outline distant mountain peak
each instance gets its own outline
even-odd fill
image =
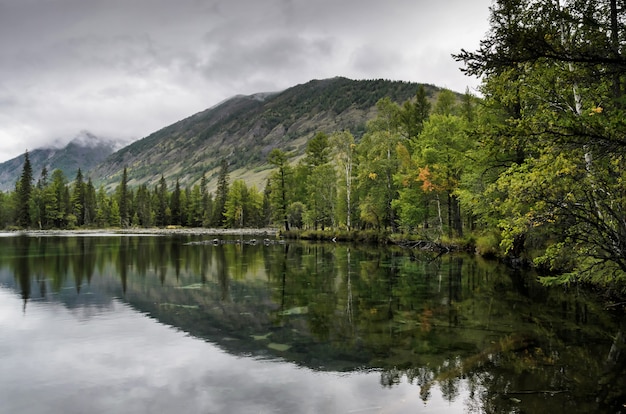
[[[69,181],[73,180],[79,168],[86,173],[115,151],[127,144],[127,142],[99,137],[88,131],[82,130],[68,143],[64,145],[62,139],[44,148],[29,150],[29,157],[36,181],[44,167],[50,172],[56,169],[61,170]],[[0,191],[12,190],[22,171],[24,160],[24,154],[0,164]]]
[[[102,144],[103,140],[86,130],[81,130],[79,134],[70,141],[70,144],[78,145],[79,146],[92,148],[98,146]]]
[[[85,148],[111,147],[114,151],[119,149],[129,144],[129,142],[124,140],[100,137],[95,135],[89,131],[85,130],[82,130],[72,139],[68,145],[70,144]]]

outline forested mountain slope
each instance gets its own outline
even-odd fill
[[[163,174],[168,184],[178,180],[184,188],[199,182],[204,173],[209,181],[209,187],[214,187],[221,160],[225,159],[228,163],[231,179],[244,178],[248,183],[262,186],[269,170],[267,163],[267,155],[273,148],[280,148],[294,158],[302,153],[308,140],[318,132],[330,133],[342,130],[349,130],[358,138],[364,131],[366,122],[376,114],[376,102],[384,97],[390,97],[393,101],[401,103],[415,96],[419,84],[384,80],[352,80],[338,77],[324,80],[315,80],[275,93],[261,93],[248,96],[236,96],[217,105],[164,128],[118,151],[92,171],[90,175],[96,184],[104,184],[109,191],[119,183],[124,167],[128,170],[128,182],[131,188],[140,184],[155,185]],[[426,92],[431,98],[439,90],[435,86],[425,85]]]

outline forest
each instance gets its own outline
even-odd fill
[[[625,4],[616,0],[499,0],[491,8],[490,28],[477,51],[462,50],[454,56],[468,75],[482,78],[478,96],[467,91],[462,97],[443,89],[432,101],[421,86],[412,98],[399,105],[386,97],[377,102],[378,113],[358,139],[349,131],[316,134],[308,143],[304,154],[293,163],[291,154],[280,148],[271,150],[267,162],[274,168],[264,188],[250,187],[242,180],[229,181],[227,160],[222,162],[216,192],[208,193],[205,179],[190,188],[181,188],[180,182],[167,183],[163,177],[156,186],[128,187],[127,169],[113,194],[97,188],[79,171],[71,183],[60,171],[44,171],[36,183],[27,156],[21,176],[13,192],[0,194],[0,228],[35,228],[196,226],[232,228],[278,226],[287,231],[338,232],[372,231],[417,240],[427,240],[474,247],[480,254],[506,257],[514,263],[529,263],[541,271],[544,283],[587,283],[621,295],[626,291],[626,195],[625,188],[626,110]]]

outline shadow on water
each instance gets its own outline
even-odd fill
[[[432,387],[436,384],[450,402],[460,397],[461,387],[469,388],[468,412],[592,412],[607,408],[618,413],[626,402],[624,331],[624,316],[611,313],[588,292],[548,289],[536,283],[534,274],[509,271],[500,265],[471,256],[454,255],[434,256],[426,252],[332,244],[230,244],[188,243],[199,240],[191,236],[165,237],[116,236],[112,237],[12,237],[0,239],[0,283],[20,291],[25,313],[30,300],[58,301],[69,307],[104,306],[114,298],[120,298],[136,309],[199,338],[206,339],[232,354],[262,358],[278,358],[317,370],[344,372],[360,370],[379,370],[381,387],[395,387],[403,378],[419,387],[422,400],[428,401]]]

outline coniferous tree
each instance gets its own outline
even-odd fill
[[[200,191],[202,200],[201,204],[202,218],[202,223],[201,225],[205,227],[210,226],[210,219],[212,216],[213,204],[213,200],[211,195],[208,191],[207,186],[207,180],[205,174],[203,173],[200,184]]]
[[[59,169],[55,169],[52,173],[50,185],[47,188],[45,199],[46,205],[46,221],[52,226],[58,228],[64,228],[66,224],[66,218],[69,208],[69,203],[66,203],[66,187],[67,181],[63,172]]]
[[[427,119],[430,114],[431,109],[431,105],[423,85],[419,85],[414,101],[408,100],[399,108],[398,117],[399,130],[403,137],[409,140],[416,140],[423,128],[423,124]]]
[[[85,185],[83,181],[83,176],[80,167],[77,172],[76,178],[74,183],[72,195],[71,194],[72,211],[76,218],[76,223],[79,227],[85,224]]]
[[[170,202],[171,218],[171,224],[176,225],[182,225],[181,195],[181,190],[178,178],[176,181],[174,190],[171,196]]]
[[[318,132],[307,144],[306,151],[306,155],[304,160],[305,164],[312,168],[329,163],[331,150],[328,136],[322,132]]]
[[[240,228],[244,227],[247,219],[246,209],[246,205],[248,197],[248,188],[243,180],[235,180],[231,187],[226,201],[224,214],[225,218],[225,224],[231,228]]]
[[[100,186],[96,193],[96,211],[95,222],[98,227],[105,227],[109,225],[108,222],[110,214],[110,201],[106,194],[103,186]]]
[[[8,212],[9,210],[9,205],[8,198],[9,198],[4,192],[0,192],[0,228],[5,228],[9,225],[10,219]]]
[[[127,169],[126,166],[123,170],[122,179],[118,188],[118,199],[119,213],[121,226],[127,228],[130,224],[129,192],[128,187],[128,176]]]
[[[213,209],[212,226],[219,227],[223,226],[225,219],[224,215],[225,211],[226,202],[228,195],[228,162],[224,159],[221,163],[220,171],[218,176],[218,180]]]
[[[288,186],[289,178],[292,173],[292,169],[288,163],[285,152],[276,148],[269,153],[268,162],[273,166],[277,167],[277,171],[273,173],[270,179],[271,185],[271,190],[270,194],[276,221],[282,221],[286,231],[289,231],[288,208],[290,203]]]
[[[153,224],[152,217],[152,208],[151,197],[150,192],[145,184],[143,184],[138,187],[136,194],[135,201],[136,207],[135,209],[137,217],[138,222],[137,224],[144,227],[149,227]]]
[[[35,221],[39,228],[43,229],[45,225],[47,227],[45,222],[46,218],[46,205],[45,201],[46,191],[48,184],[48,169],[44,166],[41,173],[40,177],[37,181],[37,185],[35,187],[35,193],[34,198],[33,196],[36,212],[36,216]]]
[[[25,152],[25,153],[23,170],[20,179],[16,184],[17,204],[17,215],[16,219],[18,225],[25,228],[29,227],[31,224],[31,215],[30,208],[32,192],[33,188],[32,189],[33,174],[28,151]]]
[[[163,175],[162,175],[156,188],[156,226],[164,226],[169,224],[169,213],[168,200],[167,185]]]
[[[308,168],[305,186],[307,195],[306,201],[308,205],[308,220],[317,231],[319,225],[323,229],[334,222],[334,215],[336,196],[336,173],[334,168],[330,163],[331,146],[327,135],[323,133],[318,133],[307,143],[306,154],[304,159],[304,163]]]
[[[190,211],[192,211],[191,204],[191,189],[188,187],[181,191],[181,202],[180,200],[181,210],[180,214],[181,220],[181,226],[191,226]]]
[[[89,226],[93,225],[96,215],[97,206],[96,195],[96,191],[90,176],[85,186],[85,191],[84,214],[84,224]]]
[[[110,202],[110,207],[108,221],[108,225],[116,227],[121,225],[121,219],[119,207],[117,200],[113,197]]]
[[[190,190],[186,188],[187,198],[186,222],[189,226],[196,227],[201,226],[202,222],[202,198],[200,189],[200,185],[196,185]]]
[[[269,226],[272,222],[272,217],[271,194],[271,184],[270,179],[268,179],[263,193],[262,207],[261,216],[261,222],[263,227]]]

